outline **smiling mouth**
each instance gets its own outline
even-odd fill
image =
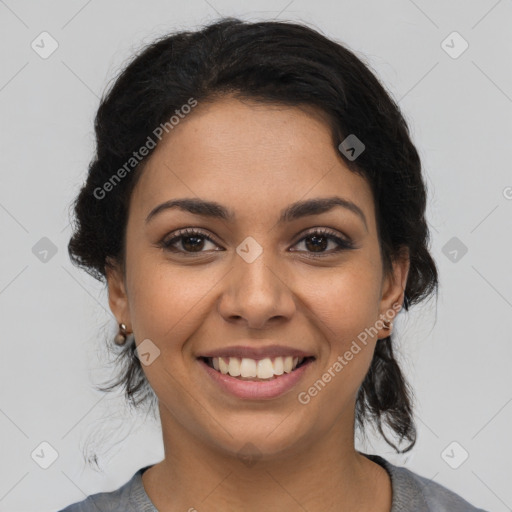
[[[227,357],[199,357],[206,365],[220,373],[244,381],[270,381],[275,379],[284,374],[288,374],[313,361],[315,357],[300,357],[284,356],[286,357],[265,358],[257,360],[249,358]]]

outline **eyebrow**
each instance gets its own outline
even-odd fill
[[[323,198],[316,198],[293,203],[281,211],[280,217],[277,224],[281,224],[309,216],[321,214],[331,210],[337,206],[345,208],[360,217],[368,231],[367,220],[364,213],[360,207],[351,201],[338,196],[332,196]],[[146,218],[145,222],[148,223],[158,214],[165,210],[177,208],[190,213],[211,218],[216,218],[228,221],[234,221],[236,214],[217,202],[194,198],[181,198],[167,201],[153,208]]]

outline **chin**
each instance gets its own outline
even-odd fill
[[[233,438],[227,434],[223,436],[223,440],[217,440],[216,445],[224,454],[248,463],[248,467],[256,461],[272,461],[287,457],[304,449],[306,433],[301,434],[296,430],[290,430],[290,426],[282,417],[279,421],[261,422],[254,421],[249,425],[240,423],[238,430],[231,428],[229,431]]]

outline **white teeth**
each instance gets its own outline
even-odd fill
[[[242,358],[240,366],[240,375],[245,378],[250,377],[257,377],[257,364],[255,360],[247,358]],[[237,358],[230,358],[230,361],[235,359]],[[237,375],[233,375],[230,371],[230,375],[235,376]]]
[[[284,373],[290,373],[305,359],[300,357],[286,356],[287,357],[265,358],[260,360],[256,360],[248,358],[227,357],[215,357],[211,358],[211,362],[215,370],[219,371],[223,374],[228,374],[233,377],[271,379],[274,375],[278,376]]]
[[[227,374],[228,372],[228,365],[223,358],[213,358],[213,360],[217,359],[220,370],[222,374]],[[215,363],[213,363],[214,369],[215,367]]]
[[[239,359],[235,357],[231,357],[230,359],[229,357],[228,369],[228,373],[232,376],[240,376],[241,374],[241,366],[240,361]]]
[[[271,359],[269,358],[265,358],[257,362],[257,377],[260,379],[266,379],[270,378],[274,376],[274,371]]]
[[[273,371],[275,375],[282,375],[284,372],[284,366],[283,359],[282,357],[278,357],[274,359],[273,364]]]

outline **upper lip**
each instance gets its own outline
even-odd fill
[[[205,353],[201,353],[198,357],[210,358],[217,357],[233,357],[254,359],[257,360],[267,358],[285,357],[288,356],[303,358],[310,357],[314,357],[312,354],[295,348],[281,345],[271,345],[263,347],[239,346],[226,347],[217,349],[213,349]]]

